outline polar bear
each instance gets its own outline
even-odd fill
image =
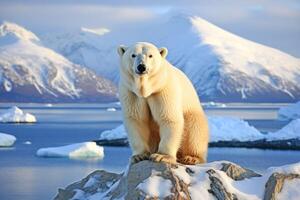
[[[194,164],[206,162],[209,134],[207,119],[201,106],[196,92],[192,84],[182,71],[173,66],[165,59],[168,51],[166,48],[158,48],[151,43],[143,42],[139,42],[130,47],[126,47],[122,45],[118,49],[118,53],[121,61],[120,68],[119,95],[123,113],[124,122],[132,152],[131,162],[135,163],[145,159],[149,159],[155,162],[161,162],[189,164]]]

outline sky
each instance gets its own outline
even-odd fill
[[[83,1],[75,0],[13,0],[0,0],[0,21],[7,21],[19,24],[39,35],[55,32],[70,31],[78,30],[82,27],[93,28],[107,28],[113,31],[123,30],[124,31],[134,27],[141,27],[161,20],[166,17],[170,13],[179,12],[183,12],[199,16],[216,25],[228,31],[253,41],[279,49],[292,55],[300,58],[300,0],[201,0],[196,0],[174,1],[169,0],[161,1],[131,1],[117,0],[105,1],[87,0]]]

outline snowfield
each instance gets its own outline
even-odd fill
[[[168,48],[169,52],[167,59],[174,65],[181,69],[190,78],[202,100],[208,101],[237,102],[293,102],[300,97],[300,59],[294,57],[278,50],[247,40],[222,29],[197,16],[193,16],[180,13],[176,13],[171,16],[164,16],[162,22],[158,25],[151,25],[138,31],[120,37],[119,33],[108,31],[100,36],[84,30],[77,32],[54,35],[49,35],[42,40],[46,45],[70,59],[75,63],[83,65],[95,70],[99,74],[117,83],[119,77],[118,73],[119,59],[116,51],[116,47],[121,44],[130,45],[134,42],[139,41],[148,41],[153,43],[157,46],[164,46]]]
[[[287,120],[296,119],[300,118],[300,101],[297,102],[297,103],[289,105],[290,106],[283,107],[279,109],[278,114],[278,118],[283,120]]]
[[[11,107],[13,108],[10,108],[3,113],[0,114],[0,122],[9,123],[32,123],[36,122],[36,120],[35,116],[29,113],[26,113],[24,112],[19,108],[15,106]]]
[[[78,158],[82,159],[87,158],[97,158],[102,159],[104,156],[104,148],[100,146],[99,146],[94,142],[86,142],[82,143],[78,143],[59,147],[42,148],[37,151],[37,156],[44,157],[61,157]]]
[[[12,146],[15,142],[16,141],[16,137],[12,135],[4,133],[0,133],[0,147],[8,147]]]

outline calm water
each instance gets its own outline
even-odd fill
[[[121,118],[118,104],[105,105],[95,104],[88,104],[84,105],[72,104],[45,105],[41,104],[21,104],[21,108],[36,115],[38,123],[34,124],[0,124],[0,132],[4,132],[12,134],[17,137],[17,141],[13,148],[0,148],[0,199],[11,200],[19,199],[26,200],[31,200],[52,199],[56,193],[59,187],[64,187],[69,184],[82,178],[94,170],[99,169],[104,169],[116,172],[121,172],[126,166],[131,153],[129,148],[125,147],[105,147],[105,156],[103,160],[73,160],[65,158],[41,158],[34,156],[38,148],[45,147],[58,146],[97,139],[102,130],[114,128],[121,123]],[[220,160],[229,160],[261,172],[265,171],[269,167],[292,163],[300,161],[299,151],[280,151],[249,149],[214,148],[209,149],[209,161]],[[288,122],[276,121],[278,105],[259,105],[255,104],[251,105],[243,105],[233,104],[226,108],[207,108],[206,111],[209,115],[215,115],[238,116],[245,119],[258,128],[263,131],[275,130],[280,128]],[[117,108],[117,112],[109,112],[105,110],[109,107],[113,107]],[[11,105],[7,104],[0,104],[0,112]],[[32,144],[24,144],[29,140]]]

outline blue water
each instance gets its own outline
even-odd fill
[[[35,156],[36,151],[42,147],[60,146],[78,142],[90,141],[98,138],[102,130],[110,129],[115,127],[121,123],[120,111],[112,112],[107,112],[106,107],[115,107],[119,110],[118,105],[84,105],[70,104],[66,105],[62,104],[50,106],[35,104],[22,104],[21,108],[36,115],[38,123],[34,124],[0,124],[0,132],[10,133],[17,137],[17,141],[13,148],[0,148],[0,199],[11,200],[19,199],[26,200],[32,200],[51,199],[56,195],[58,187],[63,187],[82,178],[97,169],[103,169],[116,172],[121,172],[126,166],[131,153],[129,147],[105,147],[105,156],[103,160],[73,160],[66,158],[42,158]],[[269,167],[292,163],[300,161],[300,151],[281,151],[235,148],[209,148],[208,161],[221,160],[229,160],[250,168],[262,173]],[[263,106],[257,107],[258,106],[236,110],[232,108],[219,109],[210,108],[205,111],[209,114],[241,116],[249,120],[254,124],[265,130],[275,130],[283,126],[284,122],[275,122],[277,108],[267,109]],[[8,104],[0,104],[0,111],[9,106]],[[23,144],[28,140],[33,144]],[[262,123],[265,119],[269,123]],[[245,113],[250,113],[248,117]]]

